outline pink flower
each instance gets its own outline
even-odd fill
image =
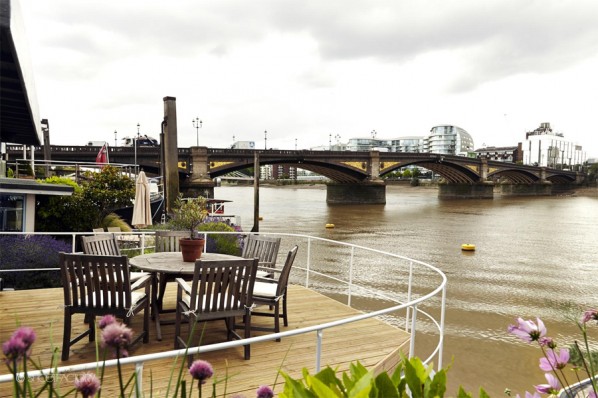
[[[557,347],[557,345],[555,341],[552,338],[548,337],[541,337],[539,340],[539,344],[542,346],[549,347],[547,348],[553,349]]]
[[[558,380],[555,376],[550,373],[545,373],[545,377],[549,384],[543,384],[534,386],[537,392],[543,394],[549,394],[554,395],[558,394],[560,386]]]
[[[256,394],[257,394],[257,398],[272,398],[274,397],[274,393],[272,389],[268,386],[260,386],[257,391]]]
[[[90,373],[88,373],[76,378],[74,383],[76,390],[82,394],[83,398],[87,398],[95,396],[95,395],[100,388],[100,382],[94,374]]]
[[[213,375],[213,369],[210,363],[206,361],[202,360],[197,360],[192,363],[189,372],[194,379],[198,380],[200,385],[205,383],[205,381]]]
[[[117,322],[116,318],[112,315],[106,315],[102,317],[99,322],[98,327],[102,330],[107,326],[116,322]]]
[[[594,309],[590,309],[585,311],[581,320],[581,322],[585,324],[586,323],[592,320],[594,320],[598,321],[598,310]]]
[[[543,337],[545,337],[547,331],[543,323],[540,318],[537,318],[537,326],[533,321],[529,320],[523,320],[521,317],[517,318],[518,325],[510,325],[508,328],[509,333],[511,333],[515,335],[525,342],[529,342],[538,341]]]
[[[6,357],[7,361],[17,360],[23,357],[28,358],[31,352],[31,347],[37,337],[33,329],[29,327],[19,327],[13,333],[9,340],[2,344],[2,348],[3,352]]]
[[[102,346],[104,347],[108,346],[114,348],[118,354],[124,357],[128,355],[128,352],[126,350],[131,342],[133,334],[132,330],[124,325],[120,323],[112,323],[105,326],[101,333],[102,341]]]
[[[543,371],[548,372],[559,369],[563,369],[569,361],[570,355],[568,349],[559,349],[558,353],[554,350],[548,350],[546,353],[546,358],[540,358],[540,367]]]

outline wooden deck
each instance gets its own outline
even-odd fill
[[[251,345],[251,360],[244,361],[242,347],[204,354],[201,358],[213,364],[216,379],[223,380],[227,374],[226,396],[239,393],[249,397],[255,396],[255,390],[261,385],[273,386],[278,370],[281,369],[294,377],[300,377],[302,368],[307,367],[313,374],[315,366],[316,338],[315,332],[310,334],[284,338],[281,342],[272,341]],[[407,351],[409,338],[407,333],[375,319],[368,320],[325,331],[323,337],[322,367],[328,365],[341,371],[347,370],[350,362],[358,360],[365,366],[376,371],[393,368],[398,360],[400,350]],[[18,324],[33,327],[38,336],[33,348],[32,358],[44,367],[50,366],[52,341],[57,348],[60,357],[63,319],[62,302],[62,289],[42,289],[25,291],[0,291],[0,343],[7,340]],[[347,317],[359,312],[330,298],[299,286],[289,286],[289,327],[281,330],[291,330]],[[144,389],[147,395],[151,387],[154,397],[164,397],[175,359],[145,362],[143,374]],[[131,349],[130,355],[137,355],[174,349],[174,325],[162,325],[163,341],[156,341],[153,324],[150,329],[150,343],[137,345]],[[95,361],[95,345],[86,339],[72,346],[69,361],[59,362],[58,366]],[[221,320],[207,323],[202,345],[226,341],[225,327]],[[114,368],[106,373],[103,389],[103,397],[116,396],[114,389],[117,385]],[[173,286],[168,287],[165,308],[173,308],[175,292]],[[0,397],[12,397],[11,383],[1,383],[0,388]],[[63,377],[63,393],[71,387],[75,374]],[[76,332],[84,329],[83,318],[74,317],[73,324]],[[272,324],[272,318],[251,317],[254,324]],[[131,327],[135,331],[142,327],[142,315],[134,317]],[[279,376],[275,392],[282,391],[284,380]],[[223,382],[217,386],[218,395],[222,395],[225,386]],[[124,375],[131,375],[133,366],[127,366]],[[2,365],[0,374],[5,374],[9,371]],[[186,379],[191,382],[188,372],[184,371]],[[208,394],[208,387],[204,386],[204,392]]]

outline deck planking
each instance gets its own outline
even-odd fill
[[[262,385],[273,385],[279,369],[297,378],[301,376],[301,371],[305,366],[313,374],[315,367],[316,333],[283,338],[281,342],[270,341],[251,345],[251,360],[244,361],[242,347],[202,354],[201,358],[213,364],[216,379],[222,380],[227,375],[226,396],[237,394],[255,397],[255,390]],[[96,361],[95,344],[85,339],[72,346],[69,360],[64,362],[59,361],[62,339],[63,309],[62,289],[40,289],[25,291],[0,291],[0,342],[7,341],[19,321],[21,325],[33,327],[38,335],[31,356],[44,367],[49,367],[52,355],[52,342],[58,353],[58,366]],[[348,370],[350,362],[358,360],[366,367],[375,371],[393,369],[399,358],[399,351],[407,352],[409,339],[408,334],[377,319],[368,319],[363,321],[323,331],[322,367],[328,365],[341,371]],[[290,285],[289,290],[289,327],[282,326],[282,330],[291,330],[344,318],[361,312],[323,295],[300,286]],[[146,396],[150,396],[150,388],[154,397],[165,396],[168,383],[175,362],[173,358],[145,363],[143,373],[143,385]],[[172,350],[174,341],[174,325],[162,325],[163,341],[156,341],[154,325],[152,321],[149,344],[139,344],[130,350],[130,355],[137,355]],[[201,344],[204,345],[226,341],[226,333],[223,320],[205,323],[205,329]],[[103,390],[103,396],[115,396],[117,385],[116,372],[115,368],[107,370]],[[167,290],[164,308],[174,308],[175,290],[172,283]],[[83,315],[73,317],[73,335],[84,330]],[[270,326],[273,322],[272,318],[253,316],[252,324]],[[0,397],[12,397],[11,383],[1,383],[0,388]],[[141,314],[134,317],[131,326],[135,332],[141,329],[143,320]],[[64,376],[63,392],[71,388],[75,375]],[[274,392],[282,391],[284,380],[280,375]],[[225,390],[225,383],[218,383],[217,392],[221,397]],[[126,376],[132,374],[134,366],[124,366]],[[188,383],[193,382],[185,369],[184,374]],[[174,318],[174,314],[166,314],[163,319]],[[5,374],[9,371],[4,366],[0,374]],[[183,335],[186,336],[187,328],[183,325]],[[266,334],[254,331],[252,335]],[[208,388],[204,385],[205,393],[209,393]]]

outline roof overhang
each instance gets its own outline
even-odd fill
[[[65,195],[69,196],[73,194],[74,190],[73,186],[58,184],[41,183],[34,180],[7,178],[0,178],[0,194],[4,193],[15,194],[55,195]]]
[[[0,0],[0,142],[30,145],[41,145],[43,141],[35,87],[26,38],[18,1],[10,0]]]

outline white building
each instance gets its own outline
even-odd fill
[[[562,133],[554,133],[549,123],[541,123],[540,127],[530,132],[526,132],[526,140],[523,144],[523,160],[524,164],[543,167],[558,168],[570,168],[576,165],[582,165],[585,161],[585,154],[582,150],[582,146],[566,139]]]
[[[424,152],[454,155],[467,156],[469,152],[474,151],[474,144],[471,135],[465,130],[457,126],[449,125],[440,125],[432,128],[429,135],[424,138]]]

